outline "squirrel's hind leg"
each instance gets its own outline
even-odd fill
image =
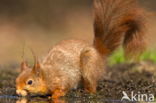
[[[94,93],[96,92],[96,89],[98,81],[103,77],[104,73],[104,62],[102,58],[96,50],[92,47],[88,47],[86,48],[81,52],[80,61],[82,71],[82,75],[84,86],[84,88],[87,92]]]
[[[88,80],[86,79],[88,78],[84,78],[83,82],[84,88],[85,91],[89,93],[96,93],[97,82],[95,81],[93,82],[92,80],[92,82]]]

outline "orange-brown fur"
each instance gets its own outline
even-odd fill
[[[145,47],[144,46],[145,42],[144,41],[144,35],[143,31],[144,27],[144,18],[143,13],[137,5],[136,0],[94,0],[94,15],[95,13],[94,25],[95,37],[93,45],[91,45],[83,41],[79,40],[66,40],[59,43],[52,48],[48,54],[43,60],[39,61],[36,60],[34,67],[31,70],[25,62],[22,63],[21,68],[22,72],[16,80],[17,93],[24,96],[28,93],[41,94],[52,94],[52,98],[58,98],[65,95],[70,89],[76,88],[80,81],[82,81],[84,85],[85,90],[91,93],[95,93],[98,82],[103,78],[105,70],[105,61],[106,57],[112,53],[115,49],[121,45],[123,45],[126,54],[129,53],[139,53],[143,51]],[[29,81],[33,82],[30,86]]]
[[[105,55],[108,54],[108,55],[112,53],[116,48],[120,46],[120,45],[124,47],[125,53],[128,56],[132,56],[133,53],[137,53],[140,54],[145,48],[145,36],[144,32],[145,26],[145,16],[143,11],[137,4],[137,0],[94,0],[94,9],[95,19],[94,24],[95,38],[94,43],[96,48],[101,52],[102,50],[106,49],[107,53],[105,53]],[[99,43],[99,41],[101,42],[103,43]],[[104,46],[101,45],[103,44]]]

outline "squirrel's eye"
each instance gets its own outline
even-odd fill
[[[32,85],[33,81],[31,80],[30,79],[27,83],[28,85]]]

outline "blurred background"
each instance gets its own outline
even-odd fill
[[[37,56],[42,57],[45,55],[52,46],[61,40],[66,39],[74,38],[81,39],[85,40],[91,43],[93,39],[93,25],[92,4],[92,0],[0,0],[0,65],[7,65],[11,63],[15,63],[18,64],[22,59],[23,51],[23,47],[25,47],[25,58],[31,61],[33,57],[29,48],[33,48],[33,49]],[[148,25],[147,32],[149,36],[148,40],[149,48],[156,48],[156,34],[155,36],[156,31],[155,26],[156,28],[156,19],[155,15],[156,7],[156,0],[139,0],[140,4],[148,11],[153,14],[147,17],[148,21]]]

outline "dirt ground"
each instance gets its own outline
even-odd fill
[[[121,99],[123,95],[122,92],[124,91],[128,94],[130,94],[132,90],[136,93],[138,93],[138,92],[142,94],[146,93],[153,94],[156,96],[156,64],[150,61],[146,61],[138,63],[120,64],[116,65],[107,68],[107,71],[105,75],[105,79],[99,83],[96,94],[92,95],[85,93],[81,87],[77,90],[73,90],[69,92],[67,96],[62,98],[62,99],[67,102],[64,103],[113,103],[120,102]],[[17,65],[11,65],[7,67],[0,67],[0,103],[50,103],[50,100],[46,97],[29,97],[26,99],[22,99],[17,97],[15,93],[15,82],[14,84],[15,79],[18,74],[17,70],[13,68],[17,68]]]

